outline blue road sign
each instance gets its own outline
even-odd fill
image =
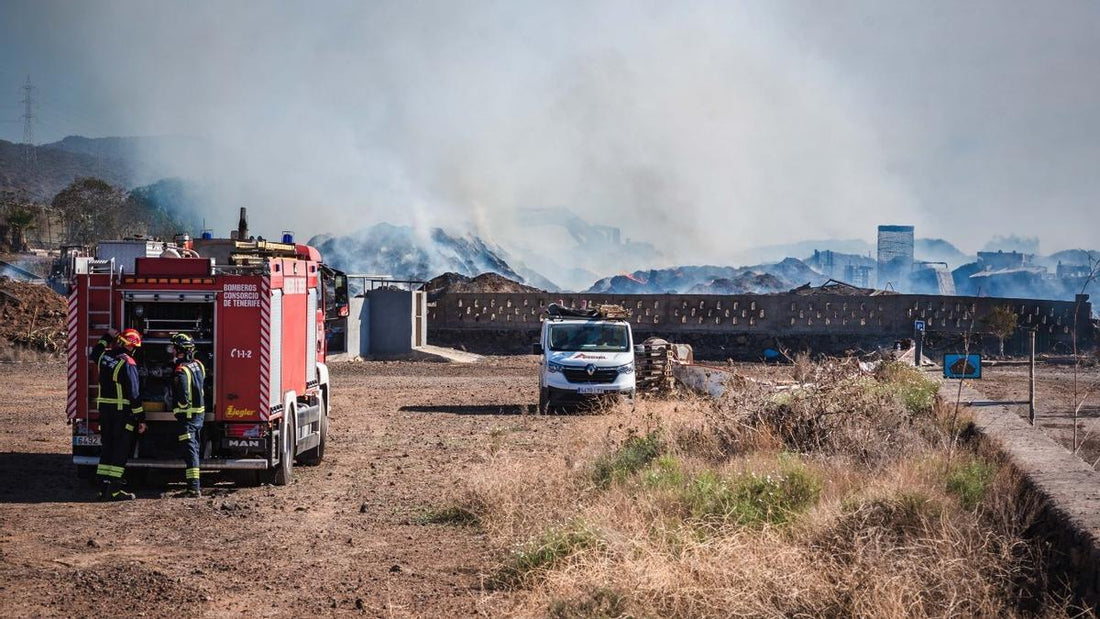
[[[981,364],[981,355],[977,354],[971,354],[967,355],[950,353],[944,355],[943,365],[944,377],[951,379],[979,379],[982,377]]]
[[[914,328],[915,332],[924,332],[926,325],[925,321],[921,320],[915,320],[914,323]]]

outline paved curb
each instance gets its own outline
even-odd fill
[[[1100,474],[1037,428],[1032,426],[1008,406],[990,406],[970,407],[966,402],[986,400],[985,396],[967,384],[963,384],[960,410],[966,410],[974,419],[976,429],[981,436],[1006,456],[1045,503],[1040,529],[1056,549],[1064,553],[1070,578],[1075,580],[1074,589],[1081,601],[1095,608],[1100,607]],[[944,401],[952,405],[958,396],[958,381],[943,381],[939,392]]]

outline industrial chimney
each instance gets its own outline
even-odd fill
[[[243,241],[248,240],[248,234],[247,211],[246,207],[240,207],[240,215],[237,234],[237,239]]]

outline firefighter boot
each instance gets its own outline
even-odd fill
[[[186,480],[187,484],[187,488],[185,492],[185,496],[194,498],[201,497],[200,480],[200,469],[197,467],[188,467],[185,471]]]
[[[124,501],[136,499],[136,495],[124,489],[120,483],[112,482],[100,493],[102,499],[110,501]]]
[[[112,492],[110,500],[115,501],[125,501],[132,500],[136,499],[136,495],[133,493],[125,490],[120,487]]]
[[[98,498],[101,500],[109,500],[112,489],[112,484],[110,480],[102,478],[98,480]]]

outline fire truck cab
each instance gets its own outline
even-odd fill
[[[100,440],[97,409],[97,369],[89,358],[90,349],[108,328],[139,330],[145,341],[135,354],[141,380],[141,397],[148,429],[135,437],[128,468],[183,468],[176,421],[171,410],[170,387],[174,364],[168,350],[169,337],[181,331],[195,339],[197,357],[206,367],[204,424],[201,439],[202,470],[252,471],[236,476],[251,481],[284,485],[292,480],[294,463],[316,466],[324,458],[331,391],[326,359],[325,302],[348,296],[328,293],[325,289],[346,281],[339,272],[323,266],[318,250],[295,242],[289,234],[277,243],[248,237],[243,210],[241,227],[233,239],[186,239],[180,245],[149,241],[101,243],[95,257],[76,257],[68,302],[68,389],[67,412],[73,431],[73,458],[78,470],[89,475],[98,461]]]

